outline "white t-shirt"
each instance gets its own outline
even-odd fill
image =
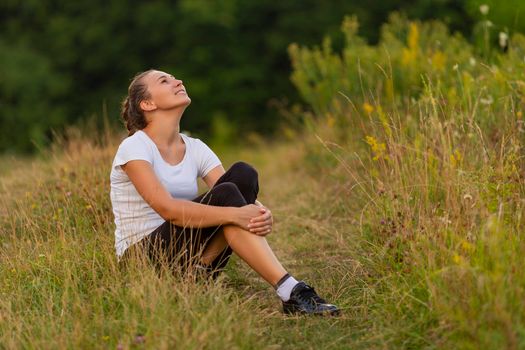
[[[155,143],[142,131],[140,130],[123,140],[119,147],[114,159],[110,176],[111,189],[110,194],[116,226],[115,235],[115,247],[118,260],[129,246],[141,240],[165,221],[154,209],[150,207],[138,192],[126,173],[122,170],[121,166],[132,160],[144,160],[150,162],[156,175],[167,190],[174,198],[191,200],[198,195],[198,189],[197,178],[206,176],[209,171],[222,163],[215,153],[203,142],[199,139],[180,133],[186,147],[184,159],[176,165],[171,165],[163,159]]]

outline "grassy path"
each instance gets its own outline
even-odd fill
[[[314,178],[305,171],[303,160],[304,155],[300,144],[277,144],[265,149],[243,152],[239,155],[231,154],[232,160],[236,157],[251,163],[259,170],[261,190],[259,199],[272,210],[275,220],[275,231],[267,239],[286,269],[299,279],[303,279],[312,284],[319,294],[344,309],[343,315],[338,318],[327,318],[283,317],[280,312],[280,302],[271,289],[236,256],[234,260],[233,268],[229,271],[232,278],[243,283],[246,297],[256,296],[254,307],[269,316],[264,323],[268,344],[275,343],[284,348],[324,348],[343,349],[360,344],[360,338],[365,332],[359,311],[359,305],[355,305],[355,294],[360,292],[359,281],[363,272],[359,262],[352,257],[352,250],[348,245],[349,235],[357,235],[343,213],[339,212],[341,195],[336,187],[320,178]]]

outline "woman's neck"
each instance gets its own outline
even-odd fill
[[[182,142],[180,135],[180,126],[179,122],[182,115],[182,113],[179,115],[163,116],[159,115],[155,115],[148,124],[143,130],[156,144],[163,147],[173,145],[173,143],[178,143]]]

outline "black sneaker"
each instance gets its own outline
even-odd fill
[[[301,280],[292,290],[289,301],[283,302],[283,312],[286,314],[313,314],[322,315],[326,314],[331,315],[339,315],[340,311],[335,305],[327,303],[326,301],[317,295],[314,288],[308,285]]]

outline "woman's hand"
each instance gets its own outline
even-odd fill
[[[248,227],[250,232],[261,236],[265,236],[272,231],[273,221],[273,217],[271,211],[267,208],[261,205],[259,208],[262,209],[262,213],[263,214],[251,219]]]
[[[233,223],[238,226],[246,230],[250,229],[249,225],[251,219],[259,217],[263,213],[265,209],[253,204],[249,204],[241,207],[235,208],[235,211]]]

